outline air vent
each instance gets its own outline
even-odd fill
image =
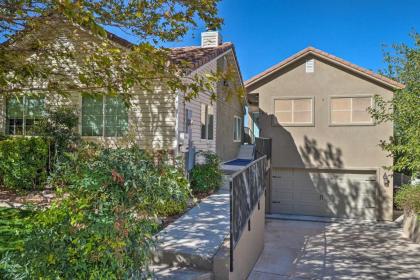
[[[314,59],[309,59],[311,60],[307,60],[306,63],[306,73],[313,73],[314,71]]]

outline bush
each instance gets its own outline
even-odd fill
[[[218,157],[214,153],[206,152],[202,152],[201,155],[203,155],[205,159],[205,163],[194,166],[190,174],[190,178],[191,186],[193,193],[198,194],[208,194],[213,192],[219,188],[222,181],[222,174],[220,170],[220,161]]]
[[[27,279],[142,279],[150,276],[147,267],[153,242],[152,235],[158,231],[154,216],[176,214],[185,210],[190,196],[189,186],[181,170],[176,167],[162,163],[155,164],[150,156],[140,149],[134,147],[126,149],[106,149],[99,151],[94,147],[92,157],[84,157],[93,150],[82,148],[73,154],[69,154],[67,160],[69,170],[62,173],[69,177],[63,179],[68,185],[63,191],[63,195],[49,208],[37,213],[30,224],[31,232],[21,252],[7,255],[1,263],[7,279],[15,279],[19,277]]]
[[[35,137],[31,138],[24,138],[18,137],[16,138],[10,138],[0,142],[0,183],[4,185],[6,188],[15,189],[23,189],[28,190],[43,187],[47,177],[48,153],[48,143],[44,139]]]
[[[405,185],[401,187],[401,188],[397,193],[395,199],[397,206],[401,208],[401,209],[405,209],[416,213],[420,213],[420,185]]]
[[[57,107],[51,107],[46,110],[46,115],[40,120],[35,129],[35,134],[50,139],[51,149],[53,151],[52,156],[54,162],[57,163],[63,156],[65,152],[72,151],[80,142],[80,136],[77,131],[79,119],[79,115],[72,107],[61,106]]]

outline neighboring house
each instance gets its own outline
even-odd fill
[[[132,139],[141,147],[148,150],[167,150],[178,156],[193,146],[197,150],[212,151],[218,154],[223,161],[235,158],[241,144],[243,127],[241,120],[244,114],[245,97],[235,96],[228,97],[225,91],[226,87],[236,86],[243,87],[243,83],[234,48],[233,43],[222,43],[218,32],[203,32],[202,46],[176,48],[172,49],[171,58],[176,62],[188,62],[189,68],[189,75],[206,75],[212,71],[221,70],[228,65],[236,70],[236,80],[217,84],[217,99],[212,101],[208,93],[201,93],[193,101],[185,102],[183,92],[172,94],[157,86],[155,93],[146,93],[140,90],[134,93],[131,100],[131,106],[127,109],[119,98],[107,96],[89,97],[76,92],[67,97],[49,96],[42,98],[25,97],[20,99],[0,97],[0,131],[10,135],[30,135],[34,123],[41,117],[44,106],[55,104],[70,105],[75,107],[80,114],[79,131],[84,139],[103,143],[112,146],[126,142],[128,138]],[[73,46],[83,43],[90,43],[98,38],[81,28],[62,21],[52,24],[52,29],[45,27],[42,32],[50,32],[53,40],[64,40]],[[133,44],[109,32],[107,37],[120,48],[130,48]],[[76,43],[74,38],[78,38]]]
[[[392,173],[383,167],[392,165],[393,161],[379,146],[381,140],[387,139],[393,135],[393,126],[392,122],[376,124],[366,109],[373,105],[373,96],[378,95],[388,100],[392,97],[393,91],[404,86],[400,83],[379,75],[312,47],[309,47],[245,82],[248,94],[249,112],[259,118],[259,136],[272,138],[272,179],[267,208],[270,213],[304,215],[375,220],[391,220],[393,211],[393,196]]]

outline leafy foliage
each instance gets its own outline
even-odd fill
[[[0,181],[6,188],[17,189],[24,189],[28,190],[42,187],[47,178],[48,150],[48,143],[44,139],[35,137],[31,138],[11,138],[0,142]]]
[[[49,139],[54,151],[53,156],[56,162],[67,152],[71,151],[80,141],[80,136],[77,131],[79,118],[77,113],[72,107],[61,106],[57,107],[48,108],[45,113],[45,116],[40,120],[35,129],[37,135],[40,135]]]
[[[83,145],[80,150],[67,155],[67,163],[56,176],[63,176],[62,180],[66,187],[59,191],[59,199],[49,208],[38,212],[29,223],[29,233],[22,250],[16,253],[9,253],[2,259],[2,266],[6,279],[143,279],[150,276],[147,267],[153,242],[152,236],[159,228],[155,216],[178,214],[185,210],[190,196],[189,186],[181,171],[175,167],[161,162],[155,163],[150,155],[135,147],[123,149],[102,149],[95,145]]]
[[[68,95],[74,92],[80,92],[93,94],[122,95],[128,104],[132,93],[139,90],[153,92],[157,83],[171,92],[179,91],[185,93],[187,99],[197,96],[199,92],[205,91],[215,97],[214,82],[231,78],[228,73],[213,73],[206,76],[192,75],[185,79],[185,74],[189,73],[190,64],[184,61],[174,61],[170,50],[160,47],[161,43],[178,40],[187,34],[190,29],[197,27],[199,22],[203,22],[209,29],[218,29],[223,22],[217,15],[217,4],[220,0],[193,0],[189,1],[175,0],[115,1],[95,0],[72,1],[38,0],[40,1],[3,1],[0,5],[0,34],[10,41],[0,46],[0,95],[42,94],[55,94]],[[117,28],[130,35],[139,44],[131,44],[108,33],[105,28]],[[86,29],[93,37],[86,41]]]
[[[190,175],[191,187],[194,193],[199,194],[207,194],[217,190],[220,186],[222,178],[222,174],[220,170],[220,161],[216,154],[209,152],[202,152],[202,157],[203,155],[206,161],[202,164],[197,164],[191,171]]]
[[[413,174],[420,171],[420,34],[413,34],[414,42],[414,48],[403,44],[394,46],[394,52],[387,52],[385,58],[390,66],[385,74],[405,84],[405,88],[396,91],[392,100],[386,100],[378,96],[375,99],[375,108],[370,111],[373,116],[378,122],[394,121],[395,130],[394,136],[390,139],[385,139],[381,143],[382,148],[394,157],[394,164],[393,168],[395,171]]]
[[[410,210],[415,212],[416,213],[420,213],[420,185],[405,185],[401,187],[401,188],[397,193],[395,199],[396,203],[400,208]]]

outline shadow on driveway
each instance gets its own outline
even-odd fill
[[[393,223],[349,223],[343,222],[333,223],[281,220],[266,220],[265,248],[248,279],[251,280],[262,279],[266,280],[277,279],[362,279],[420,279],[420,245],[411,242],[401,237],[401,229]]]

